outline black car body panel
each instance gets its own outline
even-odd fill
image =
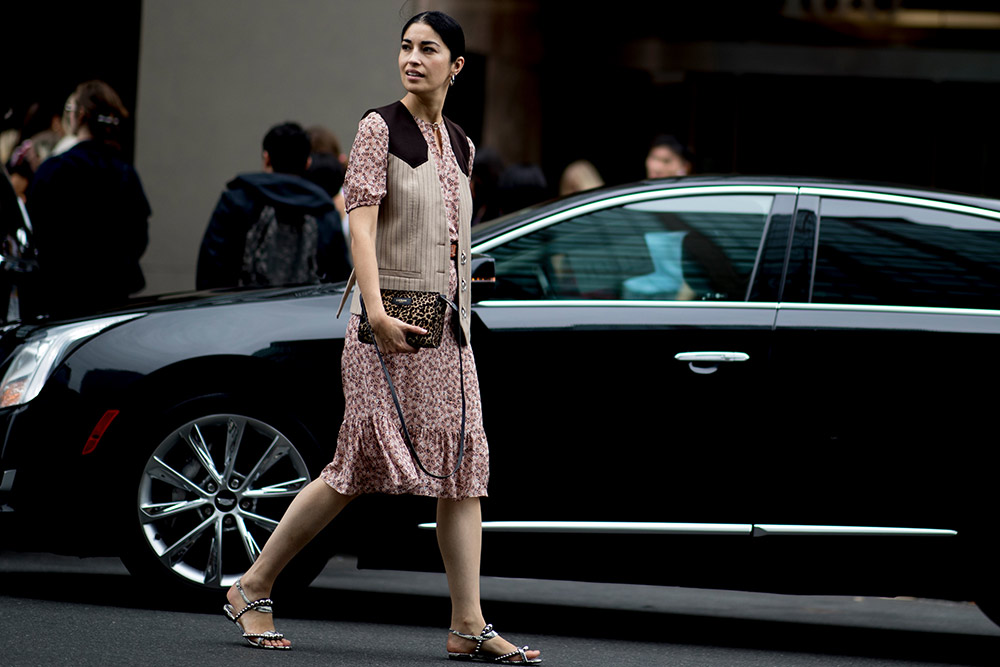
[[[1000,201],[891,186],[795,179],[697,177],[595,190],[541,205],[473,229],[473,250],[496,259],[496,292],[474,306],[473,332],[491,459],[490,496],[484,504],[484,573],[782,591],[912,594],[985,599],[995,594],[981,568],[995,550],[988,462],[995,444],[990,398],[981,379],[994,376],[997,364],[989,350],[1000,332],[1000,298],[991,268],[1000,258]],[[343,285],[269,290],[208,292],[133,304],[138,317],[116,324],[85,340],[64,357],[34,401],[0,410],[5,433],[2,468],[18,472],[0,500],[12,515],[32,517],[65,510],[66,499],[94,501],[94,516],[135,513],[135,479],[116,479],[122,461],[146,457],[159,441],[152,426],[173,406],[213,396],[233,397],[280,415],[322,463],[331,459],[344,406],[338,366],[348,317],[335,318]],[[433,500],[373,497],[352,505],[339,522],[337,548],[354,550],[362,567],[441,568],[432,533]],[[96,522],[81,521],[61,537],[70,551],[115,551],[116,540],[78,537],[101,534]],[[80,454],[97,423],[111,409],[120,412],[93,453]],[[6,369],[31,327],[7,330],[1,342]]]

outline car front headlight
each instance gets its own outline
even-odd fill
[[[13,356],[0,384],[0,408],[21,405],[30,401],[37,396],[53,371],[64,358],[67,352],[78,342],[117,324],[140,317],[144,313],[135,313],[46,328],[30,336],[17,350]]]

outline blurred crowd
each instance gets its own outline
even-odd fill
[[[59,110],[32,104],[22,122],[0,133],[0,157],[15,191],[29,212],[40,271],[32,296],[42,306],[34,310],[62,317],[90,313],[121,303],[146,286],[138,260],[146,250],[151,210],[139,177],[121,146],[131,135],[129,114],[115,90],[102,81],[80,83]],[[214,211],[206,213],[207,227],[199,252],[196,282],[198,289],[251,285],[342,280],[350,271],[348,228],[342,189],[348,157],[334,133],[319,124],[303,128],[294,122],[272,126],[263,139],[261,171],[237,175],[225,188]],[[505,164],[499,152],[488,145],[477,149],[472,181],[474,226],[552,198],[604,186],[604,180],[595,165],[583,158],[568,163],[552,188],[539,164]],[[689,148],[672,135],[660,135],[650,143],[645,163],[646,178],[682,177],[692,172],[693,157]]]

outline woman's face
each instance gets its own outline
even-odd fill
[[[690,166],[688,162],[679,156],[669,147],[660,145],[651,149],[646,159],[646,166],[647,178],[658,178],[684,176],[690,172]]]
[[[398,60],[401,78],[404,87],[408,92],[417,94],[447,88],[453,75],[460,71],[465,60],[461,57],[452,62],[450,51],[436,31],[428,25],[421,23],[414,23],[407,30],[403,37]]]

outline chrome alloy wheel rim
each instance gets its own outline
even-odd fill
[[[163,566],[189,581],[208,587],[229,587],[260,554],[260,548],[277,524],[291,500],[310,480],[308,469],[300,453],[284,435],[268,424],[255,419],[231,414],[216,414],[192,421],[175,430],[162,441],[147,462],[141,478],[138,495],[138,515],[147,543]]]

